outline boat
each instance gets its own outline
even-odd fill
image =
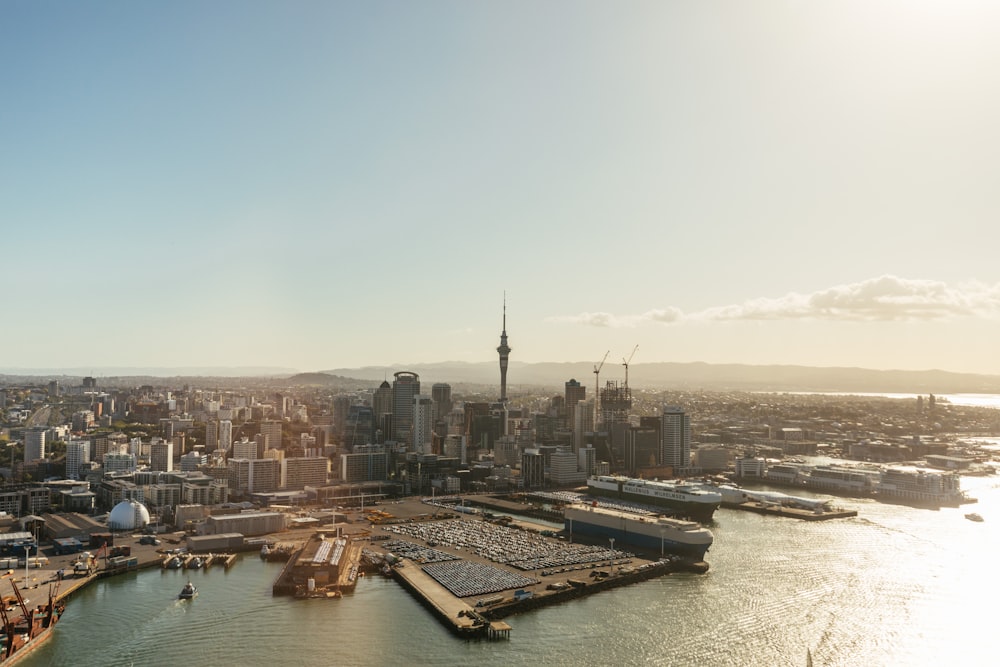
[[[964,515],[966,519],[976,522],[983,522],[984,518],[980,514],[976,513],[968,513]]]
[[[198,569],[202,568],[204,564],[204,560],[198,556],[194,556],[187,562],[186,567],[189,569]]]
[[[174,556],[166,562],[165,567],[169,569],[179,569],[183,566],[183,562],[179,556]]]
[[[13,581],[11,581],[21,616],[10,615],[5,607],[0,607],[0,617],[2,617],[3,628],[0,632],[0,665],[6,666],[14,664],[44,642],[51,634],[51,629],[56,625],[66,606],[57,597],[58,586],[49,589],[48,601],[46,605],[40,605],[30,610]]]
[[[701,561],[714,540],[714,536],[708,529],[693,521],[685,521],[648,513],[642,514],[624,510],[613,509],[592,505],[572,504],[564,508],[565,530],[572,535],[583,535],[595,538],[615,539],[621,546],[628,545],[656,553],[663,552]]]
[[[591,476],[587,481],[587,490],[591,494],[668,508],[679,516],[704,523],[710,522],[722,501],[721,493],[704,489],[701,485],[680,480],[663,481],[639,479],[608,475]]]
[[[198,592],[197,589],[192,582],[188,581],[182,589],[177,598],[183,600],[188,600],[192,599],[197,596]]]

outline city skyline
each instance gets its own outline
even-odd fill
[[[497,334],[506,329],[514,343],[510,363],[619,361],[638,345],[634,363],[673,362],[783,364],[1000,374],[993,342],[1000,337],[1000,268],[994,260],[1000,199],[990,176],[1000,140],[995,124],[1000,98],[990,79],[1000,62],[1000,8],[983,2],[678,3],[636,2],[614,7],[597,2],[388,4],[227,2],[154,4],[11,2],[0,7],[0,48],[6,104],[0,106],[0,201],[8,285],[0,365],[13,368],[190,367],[277,367],[301,371],[453,361],[497,363]]]

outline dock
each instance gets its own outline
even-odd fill
[[[756,501],[750,501],[739,504],[726,504],[725,507],[765,515],[778,516],[808,521],[821,521],[853,517],[858,515],[857,510],[832,509],[819,511],[779,505],[774,503],[767,503]]]
[[[465,637],[489,636],[489,622],[472,607],[462,600],[456,597],[416,565],[394,568],[393,577],[412,593],[450,629],[456,634]],[[505,636],[509,638],[510,626],[507,627]]]

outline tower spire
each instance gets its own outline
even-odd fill
[[[507,342],[506,323],[506,295],[504,290],[503,306],[502,329],[500,340],[500,344],[497,350],[499,357],[501,380],[501,389],[500,402],[505,404],[507,400],[506,377],[509,354],[512,351]]]

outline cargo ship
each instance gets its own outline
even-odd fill
[[[594,538],[613,538],[622,546],[627,545],[653,553],[674,554],[700,562],[715,539],[708,529],[693,521],[685,521],[652,514],[644,514],[590,505],[573,504],[566,507],[564,512],[565,530],[572,535],[583,535]]]
[[[700,485],[681,481],[665,481],[638,479],[619,476],[601,475],[590,477],[587,481],[587,489],[590,494],[667,508],[678,516],[705,523],[711,521],[722,500],[720,493],[704,489]]]
[[[58,600],[56,591],[50,589],[47,604],[29,609],[16,585],[11,581],[17,604],[21,612],[20,617],[8,613],[6,604],[0,605],[0,617],[2,617],[3,627],[0,636],[0,663],[3,667],[13,665],[40,645],[51,635],[51,631],[59,619],[64,609],[64,604]]]

